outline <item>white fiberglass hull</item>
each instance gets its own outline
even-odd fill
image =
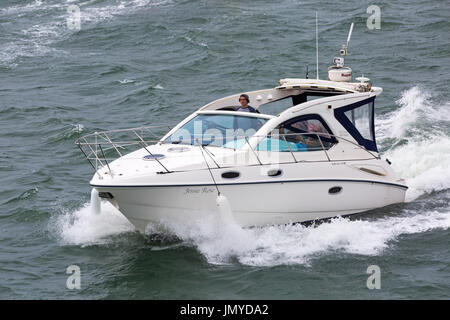
[[[238,183],[218,186],[222,195],[226,196],[230,204],[234,220],[243,227],[272,225],[315,220],[347,215],[362,212],[392,204],[404,202],[406,187],[402,185],[372,181],[356,180],[301,180],[299,181],[285,181],[266,183]],[[216,202],[217,192],[215,184],[190,186],[186,185],[174,186],[158,186],[96,187],[99,192],[110,192],[114,197],[112,201],[119,209],[139,231],[144,232],[146,227],[150,223],[165,221],[180,223],[197,219],[201,219],[207,214],[219,214]],[[342,188],[336,193],[330,193],[330,189],[335,187]]]

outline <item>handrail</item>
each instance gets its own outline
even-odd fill
[[[93,136],[102,134],[107,133],[105,134],[111,133],[126,132],[138,130],[146,130],[160,128],[167,128],[171,129],[175,126],[173,125],[158,125],[154,126],[145,126],[129,128],[121,129],[117,129],[102,131],[98,131],[94,133],[86,135],[80,138],[87,138]],[[79,140],[78,138],[77,142]]]
[[[94,166],[93,162],[100,164],[101,168],[107,166],[109,172],[112,178],[113,174],[109,162],[124,156],[128,148],[135,148],[129,152],[144,148],[157,162],[165,171],[161,173],[168,173],[176,171],[169,168],[160,161],[149,148],[153,144],[171,143],[160,139],[149,139],[144,136],[144,132],[154,135],[156,134],[149,129],[166,128],[171,127],[167,125],[140,127],[135,128],[96,132],[79,138],[75,142],[98,175],[98,167]],[[282,133],[271,133],[264,135],[235,135],[224,137],[211,136],[213,143],[222,140],[222,145],[209,144],[209,147],[224,147],[224,138],[226,142],[235,141],[236,146],[227,148],[252,153],[256,158],[259,165],[265,165],[258,155],[260,151],[269,152],[288,152],[292,155],[293,161],[288,163],[298,163],[299,159],[296,156],[295,152],[301,152],[291,148],[292,143],[287,138],[294,136],[299,136],[316,137],[321,146],[314,145],[314,148],[325,153],[328,162],[335,161],[345,161],[345,159],[333,159],[327,151],[340,142],[349,143],[366,152],[373,158],[379,159],[379,157],[360,145],[346,138],[326,133],[313,132],[280,134]],[[259,150],[261,143],[267,138],[276,139],[285,143],[289,150]],[[208,155],[218,168],[222,168],[214,159],[215,155],[208,151]],[[190,146],[203,148],[206,144],[199,143],[192,145],[192,138]],[[123,139],[124,133],[133,136],[133,140]],[[238,140],[245,140],[244,144],[239,146],[236,144]],[[251,144],[249,139],[257,138],[256,143]],[[119,141],[114,140],[112,135],[119,135]],[[208,135],[202,134],[202,139],[202,143]],[[346,160],[357,160],[354,158],[350,158]],[[130,159],[137,159],[133,157],[126,157]],[[107,155],[112,152],[116,155]],[[323,160],[312,160],[315,161],[325,161]],[[326,146],[324,140],[328,142]],[[136,133],[140,130],[140,134]]]

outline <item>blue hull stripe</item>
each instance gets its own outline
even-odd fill
[[[239,182],[223,184],[219,183],[216,185],[220,186],[236,185],[257,184],[283,183],[307,182],[351,182],[368,183],[377,184],[388,185],[404,189],[408,189],[408,187],[404,185],[397,184],[377,181],[367,180],[357,180],[335,179],[315,179],[313,180],[286,180],[282,181],[278,180],[276,181],[254,182]],[[195,187],[210,186],[214,186],[215,184],[211,183],[206,184],[185,184],[163,185],[124,185],[120,186],[112,185],[97,185],[91,184],[92,187],[105,188],[135,188],[158,187]]]

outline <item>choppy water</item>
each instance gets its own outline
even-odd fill
[[[264,298],[275,299],[316,298],[450,298],[450,128],[450,100],[448,88],[450,77],[450,12],[448,1],[376,1],[381,8],[381,30],[368,30],[366,24],[368,2],[303,1],[285,0],[278,1],[120,0],[35,0],[4,0],[0,8],[0,298],[14,299],[73,298],[166,299]],[[315,53],[314,24],[315,11],[319,12],[321,78],[326,78],[326,67],[345,39],[350,22],[356,22],[347,60],[357,75],[363,74],[385,90],[377,100],[376,121],[379,148],[410,186],[406,203],[379,209],[357,218],[339,218],[317,226],[284,226],[245,230],[220,226],[212,219],[196,225],[155,227],[155,234],[149,238],[135,232],[125,218],[110,205],[104,204],[101,216],[91,216],[89,206],[91,169],[73,142],[78,136],[99,130],[177,122],[205,103],[228,94],[276,86],[279,77],[304,77],[307,63],[314,70]],[[67,290],[65,268],[75,264],[81,268],[81,290]],[[381,270],[381,290],[368,290],[366,268],[377,264]],[[67,6],[77,4],[81,11],[81,30],[67,28]]]

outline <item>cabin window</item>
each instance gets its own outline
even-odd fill
[[[289,108],[293,106],[293,101],[289,98],[291,97],[288,97],[281,99],[260,105],[258,109],[261,113],[265,114],[276,115]]]
[[[254,135],[258,129],[268,121],[264,118],[241,115],[207,114],[200,114],[189,121],[171,135],[165,141],[169,143],[197,145],[197,144],[217,146],[223,146],[227,147],[229,142],[232,144],[237,139],[244,139],[245,143],[245,138]]]
[[[377,148],[375,139],[374,120],[374,97],[360,102],[336,109],[335,112],[335,117],[360,145],[364,146],[366,149],[377,152]]]
[[[373,121],[372,116],[373,118],[373,113],[371,112],[373,105],[372,101],[371,103],[365,104],[357,108],[349,110],[344,113],[348,119],[356,128],[364,139],[374,140],[373,134],[370,125]]]
[[[308,151],[316,151],[331,148],[337,141],[332,134],[332,132],[320,116],[315,114],[314,114],[297,117],[289,120],[281,124],[273,131],[269,137],[261,141],[257,150],[266,151],[297,152]]]

